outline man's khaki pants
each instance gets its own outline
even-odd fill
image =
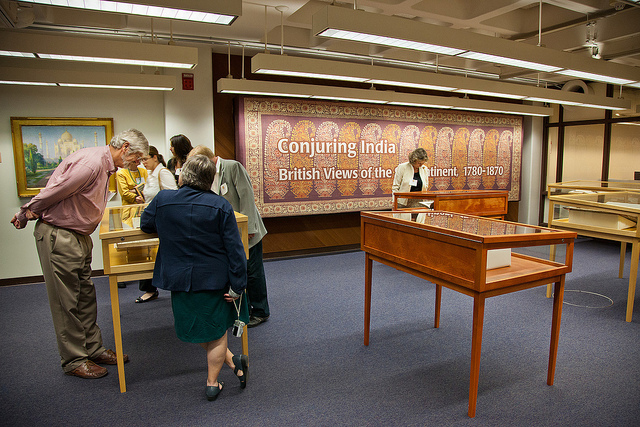
[[[72,231],[54,226],[39,220],[36,224],[34,231],[37,249],[45,281],[63,370],[68,373],[88,359],[96,357],[104,351],[100,329],[96,323],[97,311],[96,292],[91,278],[92,242],[91,237]]]

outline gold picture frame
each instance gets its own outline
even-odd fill
[[[62,160],[70,154],[82,148],[92,146],[100,146],[108,144],[113,136],[113,118],[41,118],[11,117],[11,125],[18,197],[29,197],[37,195],[41,189],[45,187],[50,176]]]

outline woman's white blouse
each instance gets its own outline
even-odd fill
[[[145,202],[150,202],[161,189],[169,189],[176,190],[177,186],[172,173],[160,163],[159,163],[153,171],[148,174],[147,181],[143,191]]]

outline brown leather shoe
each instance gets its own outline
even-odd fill
[[[109,349],[108,349],[96,357],[91,359],[94,363],[98,364],[117,365],[117,357],[115,352]],[[125,364],[129,359],[127,354],[124,354],[123,357]]]
[[[75,376],[87,379],[95,379],[103,377],[108,374],[108,370],[104,367],[100,367],[90,360],[87,360],[73,370],[65,373],[67,375]]]

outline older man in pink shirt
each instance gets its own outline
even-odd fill
[[[117,364],[115,353],[103,347],[101,331],[97,324],[97,306],[95,289],[91,279],[92,241],[90,235],[100,223],[109,198],[108,179],[118,168],[138,163],[141,157],[148,155],[148,141],[142,133],[134,128],[119,134],[111,140],[110,145],[101,147],[84,148],[66,157],[53,173],[44,189],[14,215],[11,221],[17,229],[25,228],[28,220],[38,219],[33,231],[46,286],[63,370],[66,374],[90,379],[104,377],[109,371],[98,364]]]

